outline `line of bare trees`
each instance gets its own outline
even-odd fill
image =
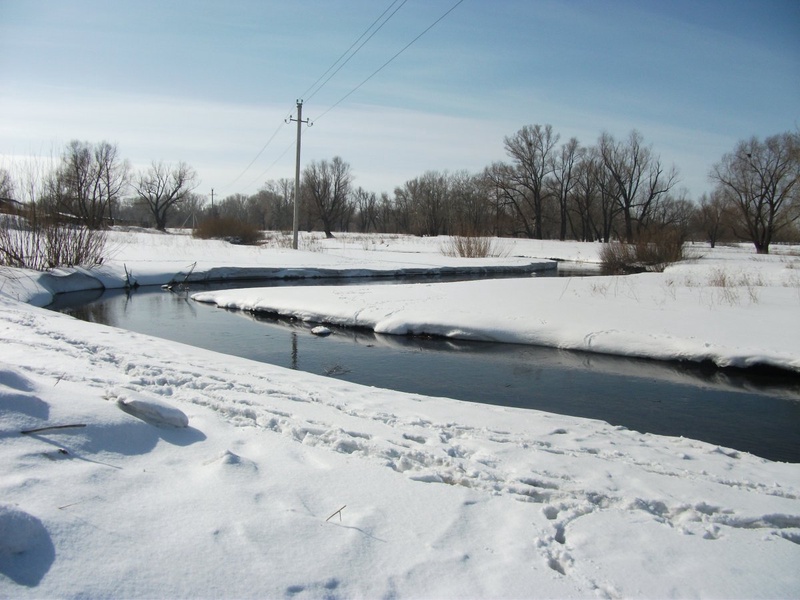
[[[550,125],[530,125],[503,139],[509,161],[493,163],[481,173],[429,171],[396,187],[392,196],[353,188],[350,165],[337,156],[330,161],[313,162],[304,169],[301,201],[306,229],[320,228],[327,233],[350,230],[407,233],[430,236],[443,234],[513,236],[535,238],[636,242],[665,235],[684,240],[690,237],[716,243],[719,239],[752,241],[758,252],[769,252],[770,243],[777,240],[800,240],[797,224],[800,217],[800,180],[799,134],[795,132],[740,142],[732,153],[725,155],[708,176],[716,188],[696,204],[679,185],[676,167],[667,167],[636,130],[621,140],[604,131],[594,146],[584,147],[574,137],[563,143]],[[285,182],[270,182],[261,193],[275,215],[289,213],[278,209],[291,202],[292,193]],[[277,219],[281,228],[290,226],[290,221]]]
[[[739,142],[731,153],[724,155],[709,175],[714,190],[694,203],[681,188],[675,167],[667,167],[636,130],[621,140],[604,131],[593,146],[584,146],[574,137],[563,142],[550,125],[527,125],[503,140],[508,160],[491,163],[481,173],[428,171],[381,195],[355,186],[351,165],[340,157],[308,163],[303,170],[300,201],[302,230],[320,229],[331,237],[336,231],[385,232],[432,236],[444,234],[633,242],[664,233],[711,242],[747,240],[765,254],[774,241],[800,239],[797,225],[800,218],[800,133],[792,132]],[[260,230],[290,230],[293,224],[294,180],[271,180],[253,195],[233,194],[210,206],[205,198],[194,193],[198,183],[196,171],[186,164],[155,163],[134,174],[113,143],[70,142],[54,168],[29,170],[24,177],[13,177],[0,168],[0,198],[33,203],[96,230],[119,220],[159,228],[193,226],[212,213],[252,224]]]
[[[198,184],[197,173],[183,162],[173,166],[154,161],[149,167],[134,173],[127,161],[123,160],[116,145],[105,141],[95,144],[75,140],[67,144],[60,156],[50,161],[36,160],[14,165],[14,172],[0,168],[0,213],[0,250],[0,264],[40,270],[62,266],[93,266],[103,262],[105,255],[105,229],[119,220],[120,215],[136,205],[147,210],[147,224],[162,230],[166,228],[169,215],[192,200],[199,204],[193,193]]]
[[[36,161],[20,166],[15,174],[0,168],[0,198],[4,198],[6,207],[35,207],[39,214],[80,225],[92,230],[100,230],[116,222],[136,205],[146,209],[148,224],[162,230],[166,228],[170,214],[192,199],[194,190],[199,184],[197,172],[185,163],[169,164],[154,161],[148,168],[133,172],[128,161],[122,158],[117,146],[106,141],[95,143],[74,140],[67,144],[59,158],[52,162]]]

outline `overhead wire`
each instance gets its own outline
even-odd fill
[[[318,121],[330,112],[369,81],[404,52],[412,45],[446,17],[465,0],[458,0],[455,4],[400,50],[374,71],[370,75],[357,85],[319,116],[314,119],[315,122]]]
[[[382,28],[408,0],[402,0],[397,8],[367,37],[333,73],[315,90],[312,94],[308,95],[317,85],[344,57],[348,55],[359,42],[392,8],[399,0],[393,0],[389,5],[373,22],[329,68],[307,89],[303,93],[300,97],[308,100],[318,93],[327,82],[341,70],[376,33]]]
[[[296,142],[294,139],[275,160],[255,178],[249,183],[245,187],[245,189],[249,189],[253,185],[260,180],[279,162],[280,162],[289,151],[290,149],[295,148]]]
[[[341,63],[338,68],[325,79],[310,96],[305,97],[306,100],[309,100],[315,96],[336,74],[351,60],[366,43],[370,41],[375,34],[382,29],[385,24],[406,4],[407,0],[403,0],[395,9],[356,49],[352,53],[345,61]],[[380,16],[382,17],[390,9],[392,5],[390,5],[388,9]],[[380,18],[370,26],[370,28],[374,26]],[[367,33],[368,29],[361,37]],[[396,1],[392,3],[393,4],[398,0],[394,0]],[[357,39],[356,43],[359,41]],[[352,48],[355,44],[350,48]],[[341,60],[341,56],[339,60]]]
[[[285,123],[286,122],[282,122],[276,129],[264,145],[259,151],[256,155],[237,177],[228,184],[225,189],[230,188],[243,177],[246,172],[250,169],[271,143],[277,135]]]

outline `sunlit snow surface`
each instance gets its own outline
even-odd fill
[[[800,593],[800,468],[686,439],[641,434],[591,420],[403,394],[274,367],[77,320],[23,303],[45,304],[50,289],[86,286],[89,277],[42,280],[35,274],[3,270],[0,292],[0,597],[8,597],[656,597],[797,597]],[[605,352],[633,346],[631,353],[663,352],[742,365],[752,360],[796,368],[800,354],[800,257],[787,254],[756,258],[747,248],[705,250],[702,259],[656,274],[632,278],[532,279],[523,290],[509,284],[432,284],[391,295],[365,288],[347,298],[329,288],[313,296],[315,305],[297,305],[291,288],[272,289],[267,300],[308,319],[339,323],[353,315],[399,333],[404,329],[531,342],[585,339],[586,329],[609,332],[592,338]],[[114,232],[116,256],[100,270],[104,284],[122,284],[125,267],[144,282],[162,284],[197,261],[196,273],[222,268],[326,269],[459,263],[437,254],[442,241],[376,237],[316,242],[312,253],[241,248],[177,236]],[[596,245],[518,242],[508,256],[596,260]],[[722,272],[740,283],[725,287],[710,285]]]

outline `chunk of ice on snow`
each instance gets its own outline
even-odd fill
[[[116,397],[117,405],[124,411],[153,425],[181,428],[187,427],[189,421],[187,415],[180,410],[158,399],[127,390],[116,390],[108,394],[109,399]]]
[[[312,334],[323,337],[329,335],[333,332],[327,327],[321,325],[313,328],[311,331]]]

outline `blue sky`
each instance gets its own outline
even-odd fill
[[[304,115],[315,122],[303,131],[303,163],[340,156],[351,164],[356,184],[379,194],[429,170],[479,172],[494,161],[504,160],[503,139],[527,124],[551,124],[564,141],[573,136],[588,147],[606,130],[620,138],[637,128],[666,165],[676,165],[683,185],[694,199],[710,189],[706,173],[740,139],[800,129],[800,3],[796,0],[626,1],[466,0],[355,92],[355,88],[455,4],[453,0],[339,0],[251,1],[169,0],[0,0],[0,167],[8,168],[25,156],[50,157],[72,139],[114,142],[137,169],[153,160],[186,161],[200,173],[202,194],[254,193],[266,180],[294,176],[294,126],[283,123],[305,93]],[[398,11],[329,82],[312,94],[309,88],[387,8]]]

